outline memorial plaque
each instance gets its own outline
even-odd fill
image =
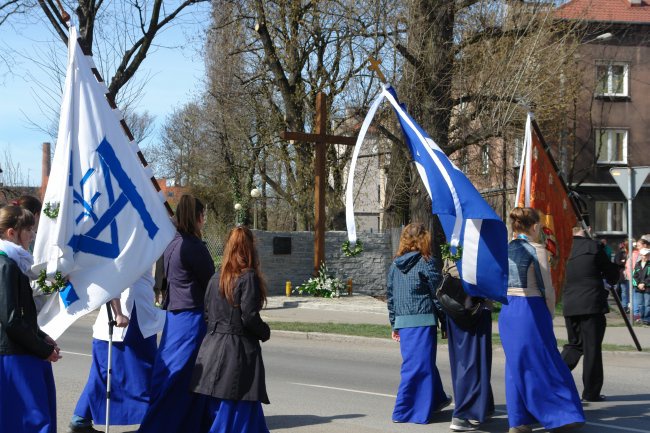
[[[291,254],[291,237],[274,237],[272,242],[273,246],[273,255]]]

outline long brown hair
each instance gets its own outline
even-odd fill
[[[199,199],[189,194],[184,194],[180,199],[175,213],[178,231],[193,235],[201,238],[202,236],[200,228],[198,226],[198,222],[204,211],[205,207]]]
[[[16,232],[20,233],[24,230],[32,228],[35,223],[34,215],[28,210],[16,205],[8,205],[0,209],[0,238],[5,239],[7,230],[13,228]]]
[[[229,234],[224,250],[219,280],[220,294],[226,298],[230,305],[234,305],[234,291],[237,278],[247,269],[253,269],[257,277],[260,291],[260,302],[259,307],[261,308],[266,304],[267,292],[266,284],[260,269],[260,265],[253,234],[250,229],[244,226],[239,226],[232,229]]]
[[[419,251],[422,256],[428,260],[431,256],[431,236],[429,231],[425,228],[424,224],[415,222],[407,225],[402,231],[400,238],[398,250],[395,257],[400,256],[413,251]]]

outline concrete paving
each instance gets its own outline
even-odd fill
[[[335,323],[374,324],[388,325],[387,307],[384,301],[366,295],[355,294],[331,299],[306,296],[269,296],[266,308],[261,312],[261,316],[268,321]],[[634,342],[620,315],[612,310],[607,316],[608,325],[604,339],[605,344],[628,346],[634,346]],[[650,327],[635,326],[634,330],[640,343],[644,353],[650,353]],[[563,317],[556,313],[554,320],[554,329],[556,337],[561,340],[567,340],[567,335]],[[498,334],[498,325],[495,320],[493,324],[493,332]]]

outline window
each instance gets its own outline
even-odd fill
[[[628,96],[628,79],[629,65],[626,63],[598,62],[596,66],[597,81],[596,94],[602,96]]]
[[[624,202],[613,202],[597,201],[595,204],[595,228],[597,233],[627,233],[627,220],[626,207]]]
[[[489,151],[489,145],[485,145],[481,146],[481,174],[486,175],[489,173],[490,164]]]
[[[595,150],[598,163],[626,163],[627,159],[627,143],[628,131],[626,130],[612,129],[595,129]]]

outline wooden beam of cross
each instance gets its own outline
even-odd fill
[[[314,275],[317,275],[320,267],[324,261],[325,227],[325,186],[327,182],[326,167],[326,144],[356,145],[356,137],[335,136],[326,134],[328,122],[327,115],[327,96],[324,92],[319,92],[316,97],[316,102],[315,133],[311,134],[302,132],[294,132],[284,131],[280,133],[280,137],[285,140],[291,140],[300,143],[314,143],[316,147],[315,158],[315,186],[314,197],[315,225],[314,229],[315,233],[314,238]]]

